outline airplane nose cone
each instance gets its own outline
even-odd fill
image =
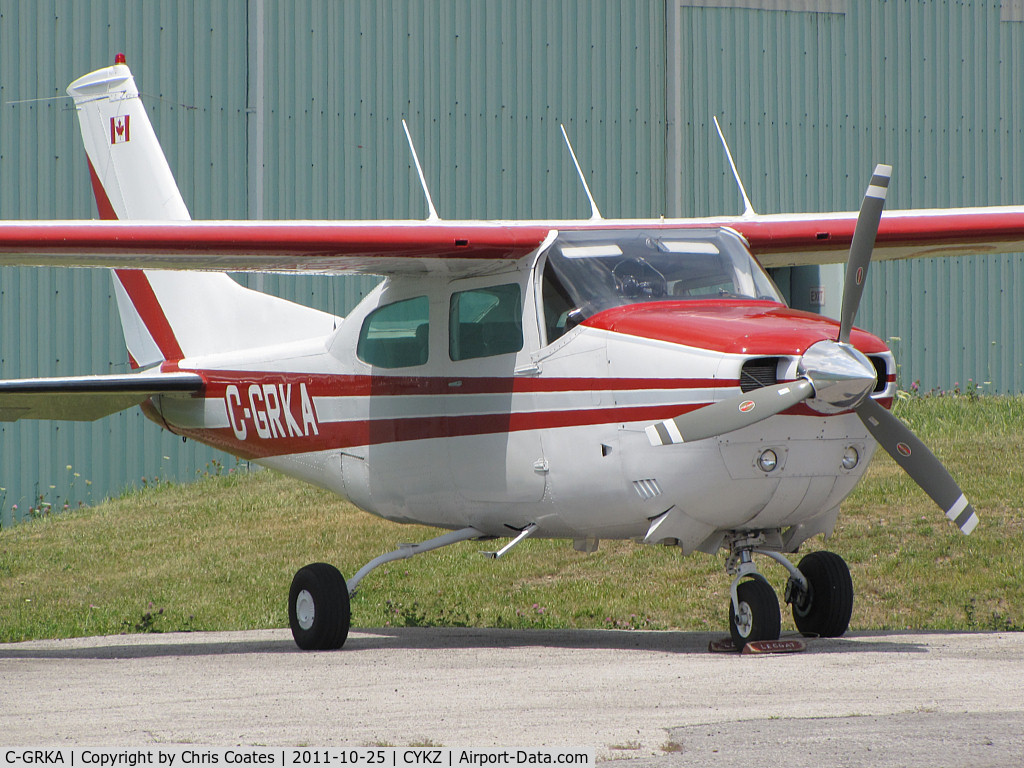
[[[809,378],[814,388],[815,396],[807,401],[807,405],[822,414],[834,414],[853,409],[873,390],[877,379],[876,369],[868,358],[850,344],[832,341],[821,341],[810,347],[801,357],[800,372]]]

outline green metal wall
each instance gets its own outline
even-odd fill
[[[409,120],[440,215],[447,218],[558,218],[590,215],[557,127],[565,123],[605,216],[701,215],[739,212],[739,199],[710,121],[719,114],[754,204],[762,212],[856,209],[874,162],[896,166],[890,205],[904,207],[1024,203],[1024,90],[1024,10],[1021,3],[992,0],[652,0],[337,2],[306,0],[95,0],[0,0],[0,219],[89,218],[95,213],[75,119],[67,100],[11,102],[62,96],[65,84],[125,51],[180,186],[194,218],[419,218],[427,214],[400,128],[401,117]],[[1024,391],[1021,259],[1013,255],[874,265],[859,324],[894,342],[904,385],[919,378],[926,387],[987,380],[992,391]],[[30,423],[0,426],[0,509],[25,508],[41,492],[51,501],[96,500],[144,477],[188,478],[219,454],[165,435],[135,411],[90,424]],[[0,377],[124,371],[128,367],[106,273],[2,268],[0,275]],[[345,313],[373,281],[266,275],[242,281],[337,313]],[[792,275],[795,305],[806,304],[801,286],[838,279],[827,269]]]
[[[426,210],[399,121],[406,118],[420,154],[437,208],[443,218],[540,218],[590,215],[557,126],[564,123],[596,185],[602,187],[602,205],[619,216],[659,215],[664,200],[665,56],[664,6],[659,2],[487,2],[459,0],[452,2],[259,3],[264,6],[265,102],[266,210],[283,217],[364,218],[426,217]]]

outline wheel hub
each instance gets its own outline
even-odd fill
[[[311,594],[308,590],[302,589],[296,598],[295,606],[296,620],[302,630],[307,631],[312,627],[315,619],[315,602]]]
[[[804,588],[792,576],[787,582],[784,599],[786,603],[792,605],[793,610],[797,615],[806,616],[810,611],[812,600],[811,585],[808,583]]]
[[[744,601],[739,603],[739,609],[735,621],[738,634],[744,638],[749,637],[752,627],[752,614],[748,603]]]

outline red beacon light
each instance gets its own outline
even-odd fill
[[[116,53],[114,64],[117,65],[126,65],[126,57],[124,53]]]

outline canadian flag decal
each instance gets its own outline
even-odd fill
[[[110,117],[110,138],[111,144],[125,143],[130,140],[130,115]]]

